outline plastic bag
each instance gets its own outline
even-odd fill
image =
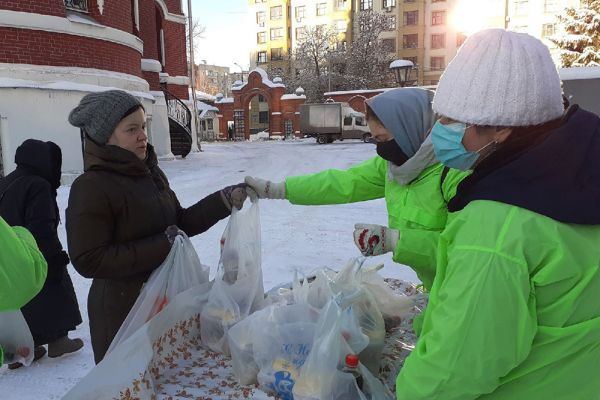
[[[258,202],[254,202],[248,211],[233,210],[221,241],[222,251],[214,284],[209,295],[208,303],[204,308],[201,315],[201,336],[202,342],[214,351],[229,354],[227,335],[229,328],[263,306],[264,300],[263,278],[261,264],[261,249],[260,218]]]
[[[297,378],[300,370],[311,350],[314,339],[315,331],[320,312],[307,304],[297,304],[295,305],[272,305],[251,315],[231,328],[228,335],[234,373],[241,383],[246,384],[258,382],[263,390],[274,393],[281,399],[292,399],[292,389]]]
[[[30,365],[34,357],[34,342],[29,328],[20,310],[17,310],[0,313],[0,345],[4,352],[4,362],[10,364],[18,362],[26,366]]]
[[[209,267],[202,265],[191,241],[184,233],[176,236],[171,249],[163,263],[152,273],[142,289],[136,301],[112,342],[107,352],[108,354],[120,343],[124,341],[158,313],[177,295],[195,286],[207,283],[209,278]]]
[[[359,363],[359,369],[363,380],[362,391],[358,386],[353,375],[342,371],[345,356],[350,353],[355,354],[363,350],[368,342],[365,337],[361,340],[360,328],[353,312],[349,312],[350,308],[342,310],[337,302],[343,300],[343,296],[329,302],[323,310],[318,323],[312,350],[300,371],[300,375],[293,390],[294,400],[307,400],[330,399],[335,400],[350,399],[373,400],[392,400],[395,396],[363,365]]]

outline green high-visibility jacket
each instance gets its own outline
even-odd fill
[[[600,300],[600,226],[566,224],[519,207],[493,201],[477,200],[470,203],[460,211],[449,214],[448,223],[441,235],[438,247],[438,265],[420,338],[397,378],[396,392],[398,400],[439,399],[448,400],[491,399],[529,400],[540,399],[600,399]]]
[[[407,185],[401,185],[388,178],[388,162],[377,155],[347,170],[330,169],[318,173],[286,178],[286,197],[292,204],[311,205],[342,204],[377,199],[385,197],[388,211],[389,227],[400,230],[400,238],[393,254],[394,261],[407,265],[413,268],[426,289],[430,289],[435,273],[435,258],[439,234],[446,225],[447,213],[446,202],[455,195],[457,185],[468,173],[456,170],[450,170],[441,182],[443,167],[440,163],[428,167],[413,181]]]
[[[47,263],[38,248],[34,238],[24,227],[11,227],[0,217],[0,312],[13,310],[17,310],[31,300],[43,287],[47,272]],[[0,365],[3,365],[3,351],[0,343]]]

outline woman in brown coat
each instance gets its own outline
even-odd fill
[[[110,344],[137,298],[143,284],[169,253],[174,234],[181,228],[189,237],[204,232],[220,220],[230,215],[231,207],[241,208],[246,196],[246,189],[244,184],[227,187],[206,197],[188,208],[182,208],[165,175],[158,166],[156,154],[147,139],[144,107],[136,98],[123,91],[113,90],[86,95],[68,117],[70,124],[83,129],[85,136],[84,173],[72,184],[66,215],[67,242],[73,266],[84,277],[93,278],[88,298],[88,310],[93,351],[96,364],[102,360]]]

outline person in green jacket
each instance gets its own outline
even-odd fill
[[[11,227],[0,217],[0,312],[18,310],[35,296],[42,288],[46,279],[47,271],[47,264],[43,256],[37,247],[35,239],[24,227]],[[0,366],[4,361],[2,343],[0,343]]]
[[[438,264],[420,338],[399,374],[396,384],[397,400],[441,399],[445,400],[492,399],[599,399],[600,393],[600,267],[600,117],[573,105],[564,112],[558,73],[547,48],[541,41],[526,34],[494,29],[477,32],[467,39],[440,79],[433,104],[434,109],[441,117],[431,132],[436,157],[448,167],[473,170],[472,174],[459,184],[455,197],[448,203],[450,214],[438,246]]]
[[[413,267],[426,289],[430,289],[435,273],[435,255],[439,234],[446,225],[446,202],[453,197],[456,186],[468,173],[445,169],[435,159],[431,142],[427,136],[435,120],[431,105],[433,92],[420,88],[401,88],[387,91],[367,101],[367,121],[373,137],[377,143],[377,156],[346,170],[329,169],[310,175],[287,177],[284,182],[275,182],[247,176],[245,181],[257,194],[259,198],[286,199],[293,204],[309,205],[341,204],[385,198],[388,211],[389,228],[375,225],[357,224],[355,234],[355,242],[364,255],[377,255],[392,251],[394,261]]]

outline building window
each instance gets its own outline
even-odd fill
[[[410,25],[417,25],[418,23],[418,11],[407,11],[409,12],[404,12],[404,20],[403,22],[405,26]]]
[[[437,49],[444,48],[445,46],[445,33],[441,33],[443,34],[432,34],[431,37],[431,48],[433,49]]]
[[[87,0],[64,0],[65,7],[70,10],[78,11],[82,12],[86,12],[88,11],[88,7]]]
[[[383,0],[382,6],[384,7],[382,8],[395,7],[396,5],[396,0]]]
[[[261,11],[256,13],[256,21],[259,26],[264,26],[266,18],[266,13],[263,11]]]
[[[551,24],[543,24],[542,27],[542,37],[547,37],[554,36],[556,32],[556,24],[549,23]]]
[[[256,2],[257,4],[260,3],[264,3],[267,1],[265,0],[255,0],[255,4]]]
[[[277,40],[282,38],[283,36],[283,28],[279,27],[280,28],[271,28],[270,31],[270,39],[273,40]]]
[[[431,57],[430,62],[430,70],[435,71],[443,70],[445,66],[444,63],[444,57]]]
[[[347,0],[335,0],[335,4],[334,5],[337,10],[344,9],[345,9],[347,4]]]
[[[446,16],[446,11],[433,11],[432,14],[432,19],[431,24],[434,25],[443,25],[445,24]]]
[[[267,55],[266,51],[261,51],[257,53],[257,63],[266,63],[267,61]]]
[[[396,30],[396,16],[394,15],[390,16],[389,15],[387,31],[392,31]]]
[[[268,111],[260,111],[259,114],[259,118],[258,123],[263,124],[265,124],[269,122],[269,118]]]
[[[318,3],[316,6],[316,14],[317,16],[321,16],[326,15],[327,3]]]
[[[555,13],[557,10],[558,12],[558,4],[557,0],[544,0],[544,13]]]
[[[373,0],[360,0],[360,10],[363,11],[368,10],[372,10],[373,6]]]
[[[417,48],[418,46],[418,34],[410,34],[406,35],[403,35],[403,48]]]
[[[347,21],[345,20],[337,20],[336,23],[336,30],[339,34],[340,33],[346,32],[347,28]]]
[[[457,49],[459,47],[463,44],[467,37],[464,33],[459,33],[461,32],[457,33],[456,44]]]
[[[283,58],[282,48],[272,48],[271,51],[271,60],[273,61],[282,60]]]
[[[297,22],[301,22],[305,17],[306,7],[304,6],[297,6],[295,9],[295,17]]]
[[[270,19],[273,20],[277,20],[282,18],[282,6],[275,6],[270,8]]]
[[[396,52],[396,40],[393,38],[387,38],[381,40],[381,44],[384,51],[389,52]]]
[[[262,95],[258,95],[258,101],[259,103],[263,103],[266,102],[266,98]]]
[[[298,39],[302,38],[304,31],[304,27],[299,27],[295,29],[296,40],[300,40]]]
[[[257,35],[257,42],[258,44],[262,44],[266,43],[266,32],[258,32]]]
[[[514,0],[514,5],[515,15],[526,15],[528,11],[529,4],[529,0]]]

